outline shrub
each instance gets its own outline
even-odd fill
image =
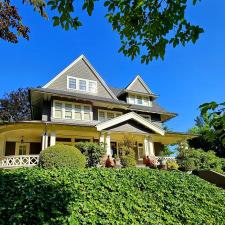
[[[41,152],[40,155],[39,163],[40,167],[45,168],[59,168],[63,167],[76,168],[84,168],[86,164],[86,160],[84,155],[76,148],[75,147],[61,144],[57,144],[57,145],[49,147]]]
[[[178,149],[179,152],[177,156],[177,160],[179,165],[182,170],[214,170],[218,172],[223,172],[224,163],[224,159],[220,158],[216,156],[215,152],[211,151],[206,152],[200,149],[195,149],[191,148],[190,149],[188,145],[184,146],[181,145]]]
[[[121,157],[120,155],[121,161],[121,165],[126,168],[129,167],[135,167],[136,165],[135,153],[133,149],[129,147],[125,146],[124,145],[121,149]]]
[[[125,169],[121,170],[89,169],[80,170],[74,169],[46,170],[39,168],[34,168],[30,169],[21,169],[5,171],[0,171],[0,225],[17,224],[52,224],[56,225],[67,224],[113,224],[144,224],[155,225],[166,224],[170,225],[177,224],[196,224],[215,225],[225,224],[225,219],[224,215],[225,209],[225,191],[195,176],[188,175],[177,171],[164,171],[144,169]]]
[[[170,170],[178,170],[179,166],[177,162],[174,160],[167,160],[167,168]]]
[[[87,160],[87,167],[95,167],[99,164],[100,164],[101,157],[103,157],[106,153],[104,148],[100,145],[96,143],[90,142],[80,142],[76,144],[76,147],[80,150],[82,154],[86,156]]]

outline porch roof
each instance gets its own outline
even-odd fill
[[[151,130],[161,135],[165,135],[165,130],[160,127],[146,119],[134,112],[130,112],[130,113],[125,114],[115,118],[101,123],[96,125],[98,131],[101,131],[122,123],[131,120],[133,120],[138,123],[145,127],[146,127]]]

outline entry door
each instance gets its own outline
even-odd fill
[[[29,150],[30,144],[28,143],[16,143],[16,155],[28,155],[29,154]]]
[[[143,143],[138,143],[138,160],[142,160],[144,156],[144,152]]]

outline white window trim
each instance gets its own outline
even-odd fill
[[[145,106],[148,106],[152,107],[152,102],[149,97],[149,96],[142,95],[132,94],[128,94],[127,98],[127,102],[130,104]],[[147,105],[144,104],[144,100],[145,98],[149,98],[148,103]],[[139,104],[138,101],[138,97],[141,97],[142,99],[142,104]],[[130,99],[132,98],[129,96],[134,96],[134,103],[132,103]]]
[[[70,90],[83,92],[92,93],[96,94],[98,92],[97,89],[98,91],[97,85],[97,81],[85,79],[71,76],[67,76],[67,89]],[[79,85],[79,81],[81,80],[86,81],[86,90],[80,90]],[[95,83],[96,87],[96,88],[95,92],[90,92],[89,89],[89,82],[91,82]],[[74,89],[75,88],[70,88],[69,85],[69,79],[73,79],[76,80],[76,88]]]
[[[99,115],[101,111],[102,113],[103,111],[105,120],[103,121],[106,121],[111,120],[107,118],[107,113],[113,113],[114,114],[114,118],[119,116],[116,116],[116,114],[120,114],[120,116],[124,114],[123,113],[119,111],[114,111],[104,110],[100,109],[99,111],[98,109],[98,121],[100,121],[100,116]],[[102,120],[101,122],[103,122]]]
[[[92,121],[93,119],[93,112],[92,105],[88,104],[84,104],[76,102],[70,102],[57,100],[53,100],[52,112],[51,115],[52,113],[52,118],[60,120],[65,120],[70,121],[68,120],[75,121]],[[59,118],[55,117],[55,106],[56,102],[58,103],[62,103],[62,118]],[[65,118],[65,105],[68,104],[72,105],[72,118]],[[75,114],[75,105],[80,105],[81,107],[81,120],[76,120],[75,117],[74,112]],[[84,120],[84,106],[86,106],[90,107],[90,120]]]

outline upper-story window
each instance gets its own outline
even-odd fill
[[[88,80],[80,78],[75,77],[67,76],[67,88],[70,90],[75,90],[85,92],[93,93],[97,93],[97,82],[92,80]]]
[[[122,112],[111,111],[105,110],[99,110],[98,113],[98,120],[102,122],[105,121],[109,120],[122,115]]]
[[[83,120],[88,121],[92,120],[93,116],[92,109],[91,105],[76,103],[65,102],[59,101],[54,101],[53,104],[53,114],[52,112],[53,118],[62,119],[79,120]]]
[[[151,102],[149,97],[140,95],[130,94],[129,94],[127,98],[127,102],[131,104],[141,105],[146,106],[152,106],[152,102]]]

